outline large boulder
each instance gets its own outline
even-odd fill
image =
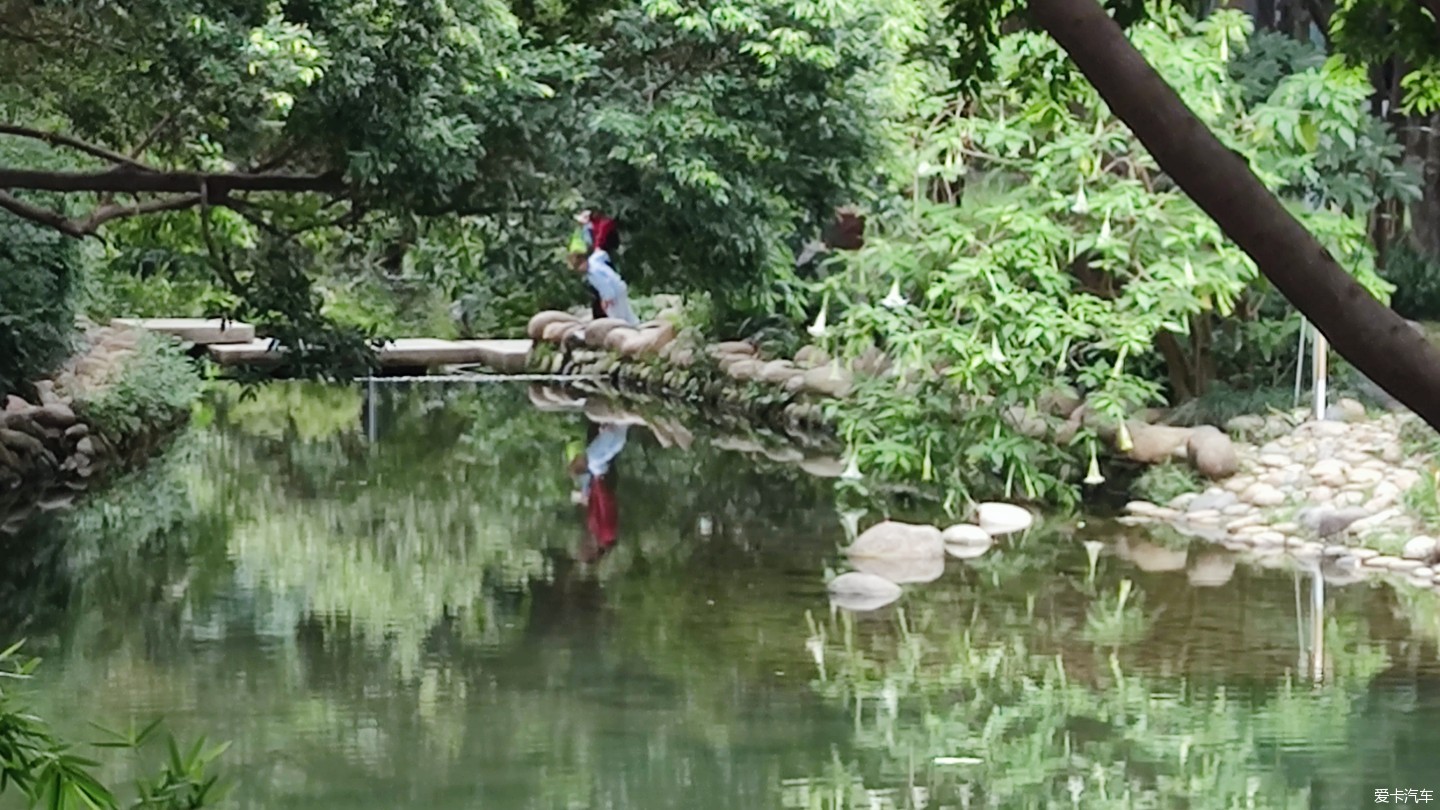
[[[567,312],[555,310],[549,310],[538,313],[531,318],[527,327],[527,336],[533,340],[543,340],[546,327],[560,321],[576,321],[575,317]]]
[[[851,546],[846,549],[846,554],[852,558],[884,558],[891,559],[911,557],[938,557],[944,554],[944,542],[941,530],[933,526],[912,524],[887,520],[877,524],[859,535]]]
[[[829,355],[820,346],[808,345],[798,350],[794,358],[795,365],[807,369],[822,365],[830,361]]]
[[[977,524],[992,536],[1012,533],[1025,530],[1033,524],[1034,516],[1029,510],[1016,505],[997,502],[985,502],[978,505],[976,510]]]
[[[1215,427],[1206,425],[1194,428],[1186,444],[1187,456],[1195,469],[1210,480],[1218,480],[1232,476],[1238,471],[1239,460],[1233,441],[1225,434]]]
[[[751,381],[756,380],[763,366],[761,361],[749,358],[739,359],[721,365],[730,377],[738,381]]]
[[[758,378],[768,383],[782,385],[799,372],[795,365],[789,360],[780,359],[765,363],[758,374]]]
[[[729,355],[739,355],[752,356],[756,355],[756,347],[749,343],[741,341],[729,341],[713,344],[707,347],[707,353],[711,356],[717,358]]]
[[[549,343],[556,344],[560,344],[568,330],[578,326],[578,321],[572,320],[555,320],[545,326],[542,330],[540,340]]]
[[[611,329],[605,338],[604,346],[607,350],[614,351],[620,351],[621,347],[625,342],[633,337],[638,337],[639,331],[630,327],[626,326]]]
[[[588,347],[597,349],[604,348],[606,339],[612,330],[619,328],[629,328],[628,324],[623,320],[616,318],[599,318],[585,325],[585,341]]]
[[[1185,457],[1187,453],[1187,443],[1193,433],[1193,428],[1148,424],[1135,420],[1129,420],[1126,424],[1133,446],[1124,454],[1131,459],[1142,463],[1153,464],[1172,459]]]
[[[854,382],[851,373],[837,363],[833,362],[809,369],[803,374],[802,389],[819,395],[838,398],[846,396],[853,390]]]

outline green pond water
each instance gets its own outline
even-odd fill
[[[811,478],[792,465],[724,448],[737,444],[696,422],[688,449],[634,426],[614,470],[619,540],[597,561],[564,459],[588,434],[583,414],[537,411],[519,385],[384,387],[369,401],[360,388],[273,384],[251,399],[217,388],[174,450],[145,472],[72,510],[42,514],[4,544],[0,605],[6,639],[22,637],[45,662],[26,690],[35,708],[65,731],[89,740],[89,721],[116,727],[164,716],[177,737],[233,741],[223,760],[235,807],[278,809],[840,808],[1245,807],[1348,808],[1374,805],[1376,789],[1440,792],[1440,615],[1434,594],[1379,582],[1331,583],[1278,557],[1250,561],[1210,545],[1168,550],[1144,545],[1139,531],[1109,524],[1044,523],[972,560],[948,559],[943,574],[876,612],[853,614],[830,606],[825,577],[845,570],[846,519],[863,529],[884,515],[838,502],[834,481]],[[106,755],[105,776],[123,781],[148,763]]]

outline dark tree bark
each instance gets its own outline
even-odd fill
[[[1096,0],[1029,0],[1029,8],[1035,20],[1057,40],[1115,113],[1131,129],[1165,171],[1256,264],[1262,274],[1324,334],[1334,348],[1354,366],[1431,425],[1440,430],[1440,353],[1394,312],[1369,295],[1256,177],[1245,160],[1220,142],[1138,52]]]
[[[248,191],[304,192],[339,192],[345,187],[339,174],[302,175],[280,174],[215,173],[143,170],[124,168],[95,172],[41,171],[0,167],[0,189],[22,189],[61,192],[160,193],[196,193],[205,190],[213,200],[231,192]]]

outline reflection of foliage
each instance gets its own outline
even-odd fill
[[[1114,647],[1137,641],[1148,631],[1148,624],[1138,594],[1132,603],[1133,581],[1126,579],[1121,581],[1118,591],[1112,598],[1108,593],[1093,602],[1087,612],[1084,637],[1097,645]]]
[[[931,587],[911,594],[892,620],[862,626],[844,613],[837,622],[811,625],[810,649],[818,668],[813,687],[835,705],[851,708],[861,753],[840,777],[826,776],[826,784],[921,785],[934,803],[1029,808],[1061,806],[1167,806],[1182,801],[1193,807],[1296,806],[1322,788],[1318,776],[1336,770],[1319,752],[1344,749],[1362,688],[1387,663],[1384,648],[1369,638],[1394,631],[1363,621],[1364,591],[1341,591],[1324,634],[1331,686],[1314,691],[1292,684],[1288,664],[1272,678],[1282,685],[1236,690],[1220,674],[1231,671],[1254,678],[1262,661],[1193,655],[1196,647],[1234,648],[1234,640],[1200,636],[1195,616],[1157,617],[1194,610],[1193,591],[1169,587],[1163,577],[1122,579],[1112,564],[1102,563],[1096,591],[1071,582],[1063,560],[1046,575],[995,582],[978,571],[950,590]],[[1249,623],[1242,631],[1229,621],[1203,620],[1219,633],[1247,635],[1246,649],[1294,648],[1296,626],[1272,609],[1260,620],[1221,592],[1200,609]],[[1269,595],[1253,599],[1264,606],[1289,603],[1289,582],[1275,578]],[[1323,788],[1359,794],[1374,772],[1326,783]],[[1083,637],[1115,649],[1107,654],[1075,642],[1077,620],[1088,618]],[[835,807],[865,807],[865,791],[855,790]],[[1419,599],[1435,615],[1434,595],[1420,592]],[[1140,591],[1154,608],[1136,608]],[[1241,601],[1251,601],[1255,582],[1248,584]],[[1393,771],[1393,777],[1416,776],[1420,771]],[[1309,787],[1294,777],[1314,773]],[[1182,638],[1163,638],[1174,626]]]
[[[223,796],[216,776],[207,773],[227,745],[208,749],[203,739],[187,752],[182,752],[173,738],[168,739],[169,758],[156,775],[136,781],[136,801],[129,806],[99,780],[93,770],[100,764],[77,754],[72,745],[63,741],[7,688],[0,691],[0,761],[4,762],[4,782],[0,782],[0,793],[11,787],[28,799],[32,806],[43,806],[52,810],[116,810],[128,806],[138,810],[195,810],[216,804]],[[40,662],[36,659],[25,661],[17,659],[18,644],[0,652],[0,677],[11,682],[28,680]],[[156,738],[157,721],[136,734],[113,734],[111,740],[94,744],[98,747],[138,749]]]

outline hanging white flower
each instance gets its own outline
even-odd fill
[[[1112,241],[1112,230],[1110,213],[1107,211],[1104,218],[1098,240],[1098,244],[1104,245]]]
[[[1098,459],[1093,443],[1090,450],[1090,461],[1087,475],[1083,482],[1086,486],[1094,486],[1104,483],[1105,479],[1100,470],[1098,464]]]
[[[841,480],[854,481],[861,480],[863,476],[859,468],[855,455],[851,453],[847,466],[840,476]]]
[[[828,332],[827,322],[828,302],[828,293],[822,301],[822,309],[813,324],[807,328],[807,332],[813,337],[820,338],[825,336]]]
[[[1228,36],[1228,32],[1222,34],[1220,45],[1220,62],[1228,62],[1229,58]]]
[[[1074,202],[1071,208],[1072,213],[1083,215],[1088,213],[1090,208],[1086,194],[1084,183],[1082,179]]]
[[[884,307],[893,310],[903,309],[908,303],[908,300],[901,294],[898,279],[892,282],[890,290],[881,303]]]
[[[1196,284],[1196,277],[1195,277],[1193,265],[1187,257],[1184,264],[1184,277],[1187,284],[1192,286]]]

